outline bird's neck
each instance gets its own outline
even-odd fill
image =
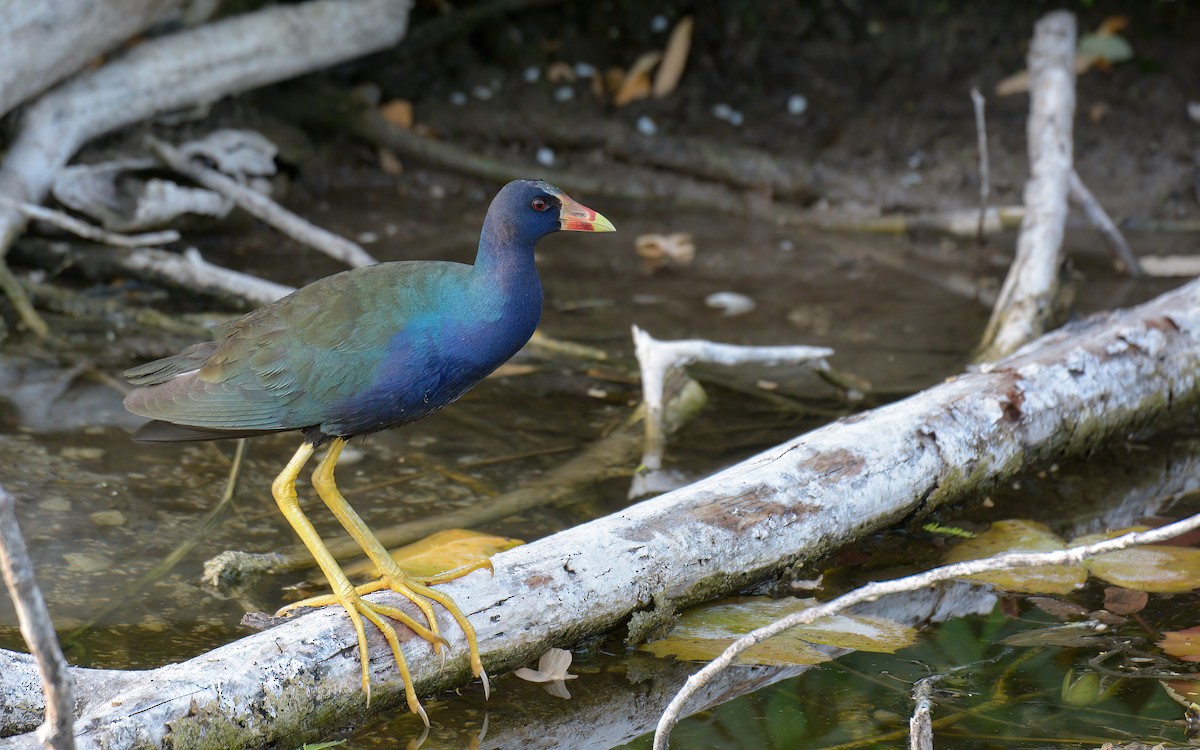
[[[512,227],[489,216],[485,221],[481,235],[473,275],[482,280],[486,279],[500,288],[511,289],[531,284],[540,286],[534,260],[534,242],[518,238],[517,234]]]

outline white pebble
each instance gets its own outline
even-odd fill
[[[449,100],[453,105],[462,106],[466,104],[468,100],[467,96],[465,93],[458,91],[450,93]]]
[[[535,83],[540,79],[541,71],[537,66],[528,66],[523,73],[523,80],[527,83]]]
[[[649,116],[643,115],[636,122],[636,127],[639,133],[648,136],[654,136],[657,132],[657,126],[654,121]]]
[[[736,292],[719,292],[708,295],[705,299],[705,303],[708,307],[720,309],[724,316],[734,316],[747,313],[754,309],[756,304],[752,298]]]
[[[472,88],[472,94],[478,99],[484,101],[490,100],[493,95],[492,89],[487,86],[482,85],[478,85]]]
[[[660,14],[655,16],[651,19],[650,26],[651,31],[655,33],[660,33],[667,30],[670,24],[668,18],[665,16]]]
[[[806,97],[801,94],[795,94],[790,96],[787,102],[787,111],[789,115],[798,116],[805,113],[808,107],[808,102]]]
[[[548,147],[544,146],[537,149],[536,158],[537,162],[543,166],[549,167],[554,165],[556,158],[554,151]]]
[[[728,122],[735,126],[740,126],[743,122],[743,113],[734,109],[730,105],[723,103],[719,103],[713,106],[712,112],[713,116],[717,118]]]
[[[788,239],[784,239],[780,241],[778,246],[780,250],[786,252],[792,252],[795,248],[795,243]]]
[[[565,85],[555,89],[553,96],[555,101],[561,103],[566,102],[574,98],[575,92],[571,86]]]
[[[579,62],[574,65],[574,72],[578,78],[590,78],[596,75],[597,73],[595,66],[585,62]]]
[[[377,233],[370,231],[365,231],[358,234],[357,239],[360,244],[370,244],[378,241],[379,237]]]
[[[1189,101],[1186,106],[1186,110],[1189,118],[1194,122],[1200,124],[1200,101]]]

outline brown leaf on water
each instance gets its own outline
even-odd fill
[[[656,73],[653,86],[654,98],[663,98],[671,94],[677,87],[685,69],[690,49],[694,24],[694,17],[688,16],[680,20],[670,35],[662,61]]]
[[[396,126],[407,129],[411,129],[414,122],[414,115],[412,103],[407,100],[401,99],[394,99],[381,106],[380,111],[380,115],[390,123]]]
[[[627,71],[613,100],[614,105],[620,107],[637,100],[647,98],[652,93],[652,85],[649,72],[662,60],[662,52],[653,51],[642,54]]]
[[[1158,643],[1159,647],[1167,654],[1188,662],[1200,662],[1200,625],[1177,631],[1166,631],[1162,633],[1162,638]]]
[[[1128,615],[1143,610],[1148,602],[1148,594],[1144,591],[1133,590],[1115,586],[1105,588],[1105,597],[1104,608],[1110,612],[1120,615]]]
[[[1042,611],[1060,620],[1081,619],[1088,615],[1088,609],[1080,605],[1049,597],[1031,596],[1028,601]]]

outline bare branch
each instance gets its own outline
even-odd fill
[[[0,195],[0,204],[11,206],[20,211],[29,218],[49,223],[85,239],[118,247],[139,247],[167,244],[180,240],[180,234],[174,230],[169,230],[131,235],[112,232],[72,217],[68,214],[29,203],[15,201]]]
[[[378,262],[359,245],[313,224],[282,207],[263,194],[239,183],[222,173],[190,159],[177,149],[159,140],[151,138],[147,140],[151,149],[167,166],[201,185],[226,197],[248,212],[292,238],[352,267],[373,265]]]
[[[38,731],[39,739],[53,750],[74,750],[74,703],[68,668],[42,595],[34,576],[34,572],[15,512],[15,499],[0,486],[0,570],[13,601],[22,634],[37,664],[46,701],[45,721]]]
[[[1140,277],[1145,275],[1136,256],[1121,232],[1102,206],[1083,182],[1076,170],[1072,169],[1070,175],[1070,197],[1084,210],[1092,224],[1103,233],[1116,255],[1119,261],[1131,276]]]
[[[1032,76],[1031,105],[1027,128],[1031,176],[1025,187],[1024,200],[1026,211],[1018,241],[1016,256],[1004,283],[975,360],[982,362],[1000,359],[1050,328],[1058,294],[1062,241],[1067,213],[1067,195],[1072,162],[1072,124],[1075,107],[1074,64],[1076,29],[1074,16],[1065,10],[1047,14],[1038,22],[1029,55],[1029,67]]]

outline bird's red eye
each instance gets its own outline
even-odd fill
[[[542,198],[536,198],[531,201],[531,208],[536,211],[539,212],[545,211],[549,206],[548,202]]]

